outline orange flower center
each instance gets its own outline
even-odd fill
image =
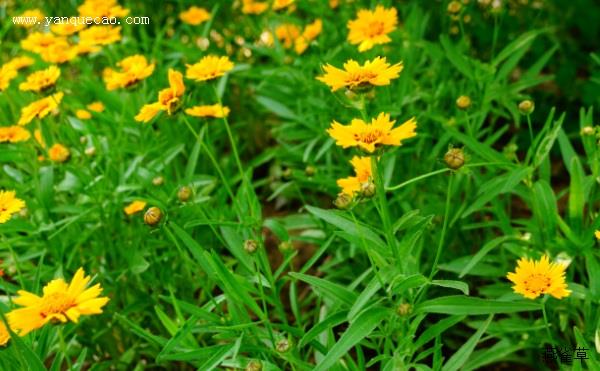
[[[73,300],[63,293],[57,292],[44,297],[42,308],[40,312],[42,317],[45,318],[49,315],[59,313],[64,313],[69,309],[75,306]]]
[[[383,134],[380,130],[374,130],[372,131],[360,133],[356,133],[354,134],[354,138],[355,140],[363,143],[370,144],[376,142],[380,139]]]
[[[378,36],[385,34],[384,33],[385,26],[383,22],[379,21],[374,21],[369,24],[368,28],[365,29],[365,34],[370,38]]]
[[[531,292],[535,294],[539,294],[548,290],[551,286],[551,278],[545,275],[539,274],[533,274],[524,279],[525,290]]]

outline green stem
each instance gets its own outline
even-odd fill
[[[245,175],[240,159],[235,141],[233,137],[231,129],[226,116],[223,116],[223,120],[225,127],[232,149],[232,150],[240,175],[242,181],[245,182],[247,181]],[[213,89],[219,105],[222,107],[222,101],[219,95],[215,85],[213,85]]]
[[[429,281],[433,278],[436,273],[436,271],[439,260],[447,231],[449,215],[450,203],[451,194],[453,181],[453,174],[451,174],[448,183],[447,194],[445,208],[444,218],[442,230],[435,257],[429,277]]]
[[[534,138],[532,126],[530,115],[526,115],[528,126],[530,137],[531,143],[533,146]]]
[[[372,156],[371,161],[372,173],[375,177],[376,194],[378,201],[380,214],[384,227],[388,246],[390,246],[396,260],[399,261],[399,253],[397,249],[396,240],[393,231],[385,190],[382,173],[382,169],[376,156]]]
[[[546,309],[546,304],[548,297],[546,295],[542,301],[542,307],[543,317],[547,334],[550,341],[552,345],[556,345],[556,343],[550,330],[550,325],[548,321]]]

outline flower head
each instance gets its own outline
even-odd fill
[[[357,146],[369,152],[373,152],[378,145],[385,145],[400,146],[403,140],[416,136],[416,120],[414,117],[408,120],[398,127],[393,129],[395,121],[390,119],[390,114],[380,113],[377,118],[372,119],[370,124],[367,123],[360,119],[353,119],[350,124],[345,126],[335,121],[327,131],[330,136],[336,140],[336,144],[345,148]]]
[[[316,78],[331,87],[332,91],[345,87],[351,90],[357,90],[379,86],[389,85],[392,80],[398,77],[403,68],[402,62],[391,65],[387,62],[385,57],[376,57],[374,60],[365,62],[362,66],[357,62],[353,60],[347,61],[344,65],[344,69],[339,69],[329,64],[324,67],[325,75]]]
[[[518,265],[515,271],[507,274],[507,278],[514,283],[513,290],[527,298],[534,299],[543,294],[549,294],[558,299],[566,297],[570,295],[571,291],[567,289],[567,285],[565,281],[565,265],[554,263],[550,263],[547,255],[544,255],[538,262],[532,259],[522,258],[517,262]]]
[[[273,4],[272,6],[273,10],[280,10],[287,7],[291,5],[296,1],[294,0],[274,0]]]
[[[82,3],[78,8],[79,15],[84,17],[101,18],[124,17],[129,14],[129,10],[118,5],[117,0],[87,0]]]
[[[51,32],[57,35],[62,36],[69,36],[74,34],[80,31],[86,27],[86,24],[74,23],[76,24],[70,23],[57,23],[59,24],[54,24],[50,26]]]
[[[57,143],[56,143],[48,150],[48,154],[51,161],[61,163],[67,161],[70,155],[70,153],[69,149],[61,144]]]
[[[56,36],[50,33],[34,32],[28,35],[25,39],[21,40],[21,47],[25,50],[30,51],[36,53],[42,53],[46,49],[53,45],[58,44],[63,45],[68,43],[66,38],[60,36]]]
[[[0,143],[5,142],[15,143],[25,141],[31,137],[31,133],[27,130],[21,126],[10,126],[6,127],[0,127]]]
[[[296,53],[301,54],[305,51],[311,41],[317,38],[317,37],[322,31],[322,22],[319,18],[312,23],[306,26],[301,36],[296,39],[294,43]]]
[[[210,19],[210,13],[206,9],[195,6],[193,6],[188,9],[184,11],[179,14],[179,18],[185,23],[192,25],[198,25]]]
[[[213,105],[195,106],[191,108],[185,110],[185,113],[191,116],[200,117],[209,117],[220,118],[227,117],[230,111],[230,109],[219,104],[215,104]]]
[[[16,197],[16,191],[10,191],[0,190],[0,224],[6,223],[13,215],[21,210],[26,206],[24,201]]]
[[[359,44],[358,51],[363,52],[370,49],[375,45],[389,43],[392,39],[387,35],[396,29],[398,21],[397,16],[397,12],[395,8],[386,9],[379,4],[374,11],[363,9],[358,11],[356,19],[349,21],[347,25],[349,29],[348,39],[351,44]]]
[[[94,46],[97,45],[108,45],[116,42],[121,40],[121,26],[96,25],[83,30],[79,33],[80,43]]]
[[[10,60],[2,66],[9,66],[15,70],[19,70],[25,67],[27,67],[31,65],[35,62],[34,59],[27,56],[23,56],[19,57],[15,57]]]
[[[51,66],[46,69],[34,72],[27,76],[26,80],[19,85],[19,89],[23,91],[30,91],[39,92],[50,87],[54,86],[61,73],[60,69],[55,66]]]
[[[3,91],[8,88],[9,85],[12,80],[16,77],[18,73],[16,69],[9,65],[6,64],[1,67],[0,68],[0,91]]]
[[[286,23],[278,26],[275,30],[275,34],[277,38],[282,44],[285,49],[289,48],[293,46],[296,39],[300,38],[301,31],[297,25],[291,24]]]
[[[18,125],[25,125],[31,122],[35,118],[43,118],[49,114],[52,111],[58,107],[58,105],[61,101],[63,96],[63,92],[59,92],[52,95],[33,102],[27,106],[22,108],[21,112],[21,116],[18,122]]]
[[[147,204],[145,201],[137,200],[135,201],[134,201],[124,208],[124,210],[125,214],[129,216],[137,213],[143,211]]]
[[[144,55],[134,55],[123,59],[116,64],[122,69],[118,71],[108,68],[103,71],[103,77],[107,90],[114,90],[118,88],[124,88],[133,85],[149,76],[153,73],[155,66],[154,64],[149,64]]]
[[[98,101],[94,102],[93,102],[86,106],[91,111],[100,113],[104,111],[105,108],[103,103]]]
[[[158,113],[164,110],[164,106],[158,102],[154,102],[156,103],[146,104],[141,108],[139,113],[135,116],[135,120],[141,122],[146,123],[153,119]]]
[[[354,156],[350,162],[354,168],[355,176],[351,177],[344,178],[337,181],[337,185],[342,189],[342,193],[352,196],[357,192],[359,192],[363,189],[363,185],[368,184],[372,177],[371,157],[360,157]]]
[[[3,346],[7,344],[7,343],[10,339],[10,335],[4,323],[4,321],[0,320],[0,346]]]
[[[52,321],[59,321],[63,323],[70,321],[77,323],[81,315],[90,315],[102,313],[102,308],[110,300],[106,297],[99,297],[102,291],[100,283],[86,289],[91,277],[85,275],[83,269],[79,268],[69,285],[62,279],[54,279],[43,288],[43,297],[23,290],[17,292],[19,296],[12,301],[23,308],[12,310],[7,316],[10,327],[22,337],[32,331],[40,328]]]
[[[267,10],[269,6],[268,3],[264,2],[260,2],[255,0],[243,0],[242,12],[245,14],[260,14]]]
[[[216,78],[222,76],[227,72],[231,70],[234,66],[227,56],[217,57],[219,56],[210,55],[204,57],[198,62],[192,65],[186,65],[187,68],[186,73],[186,78],[198,81],[204,81]]]
[[[140,121],[146,123],[150,121],[161,111],[166,111],[169,115],[178,109],[181,98],[185,90],[185,87],[183,81],[183,75],[179,72],[170,68],[168,72],[169,87],[162,90],[158,93],[158,101],[154,103],[144,105],[135,117],[135,121]]]
[[[37,8],[33,8],[35,9],[30,9],[25,11],[20,15],[21,19],[27,19],[31,20],[35,19],[35,21],[33,22],[22,22],[16,23],[16,25],[22,27],[27,28],[31,28],[35,26],[44,19],[44,15],[42,11]]]
[[[91,118],[92,116],[90,112],[84,109],[77,109],[75,113],[76,117],[81,120],[87,120]]]

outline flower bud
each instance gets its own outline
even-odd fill
[[[144,215],[144,221],[147,225],[151,226],[155,226],[156,225],[161,221],[162,217],[162,211],[157,207],[150,207],[146,212]]]
[[[153,179],[152,181],[153,185],[158,186],[162,185],[164,182],[164,178],[162,176],[158,176],[154,178]]]
[[[87,147],[84,152],[85,152],[86,155],[92,157],[90,156],[94,156],[96,153],[96,148],[93,146],[89,147]]]
[[[535,105],[534,107],[534,102],[530,100],[525,100],[521,102],[520,102],[518,106],[518,108],[521,114],[525,115],[529,115],[534,111]]]
[[[178,199],[182,202],[187,202],[190,198],[192,194],[192,191],[190,187],[186,186],[183,186],[179,188],[177,195]]]
[[[369,198],[374,196],[376,192],[376,187],[374,183],[370,180],[361,184],[361,195],[364,197]]]
[[[292,175],[293,175],[292,170],[291,168],[286,168],[282,173],[282,177],[287,180],[291,179]]]
[[[397,314],[401,316],[405,316],[411,313],[412,309],[412,307],[410,304],[406,303],[401,303],[397,309]]]
[[[243,247],[246,252],[250,254],[254,253],[257,249],[258,248],[258,244],[256,240],[250,239],[244,241],[244,245]]]
[[[292,242],[290,241],[282,241],[278,246],[279,250],[283,252],[285,252],[293,250],[294,247]]]
[[[262,371],[263,369],[262,362],[261,362],[257,360],[251,360],[246,366],[245,371]]]
[[[447,9],[448,13],[453,14],[459,13],[462,7],[461,3],[457,1],[451,1],[448,5]]]
[[[290,350],[291,348],[291,344],[289,340],[287,339],[280,339],[276,344],[276,348],[277,352],[282,353],[284,353]]]
[[[461,95],[456,101],[456,106],[460,109],[465,110],[469,108],[471,104],[471,98],[465,95]]]
[[[309,177],[313,176],[315,174],[316,170],[313,166],[308,165],[305,169],[305,175]]]
[[[448,167],[455,170],[463,166],[465,161],[465,157],[463,149],[459,148],[450,148],[444,156],[444,160]]]
[[[353,197],[349,195],[344,193],[340,193],[337,197],[333,203],[337,208],[342,209],[346,209],[351,205]]]
[[[581,135],[584,136],[590,136],[594,135],[595,131],[593,127],[591,126],[586,126],[581,129]]]

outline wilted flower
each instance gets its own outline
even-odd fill
[[[349,34],[348,39],[351,44],[359,44],[358,50],[361,52],[371,49],[375,45],[388,43],[392,41],[388,34],[395,30],[398,22],[396,8],[387,9],[378,4],[374,11],[363,9],[358,11],[356,19],[348,21]]]
[[[330,136],[336,140],[336,144],[345,148],[356,146],[361,148],[369,152],[373,152],[377,146],[382,145],[400,146],[403,140],[416,136],[415,130],[417,125],[415,117],[408,120],[398,127],[393,129],[396,120],[390,120],[390,115],[385,113],[380,113],[377,118],[372,118],[370,125],[361,119],[353,119],[350,124],[346,126],[334,121],[331,126],[327,131]]]
[[[356,90],[367,89],[376,86],[382,86],[389,85],[392,80],[398,77],[403,68],[402,62],[391,65],[387,63],[385,57],[376,57],[374,60],[365,62],[362,66],[357,62],[353,60],[347,61],[344,65],[344,69],[339,69],[329,64],[324,67],[325,75],[317,77],[317,79],[331,87],[332,91],[345,87],[351,90]]]

